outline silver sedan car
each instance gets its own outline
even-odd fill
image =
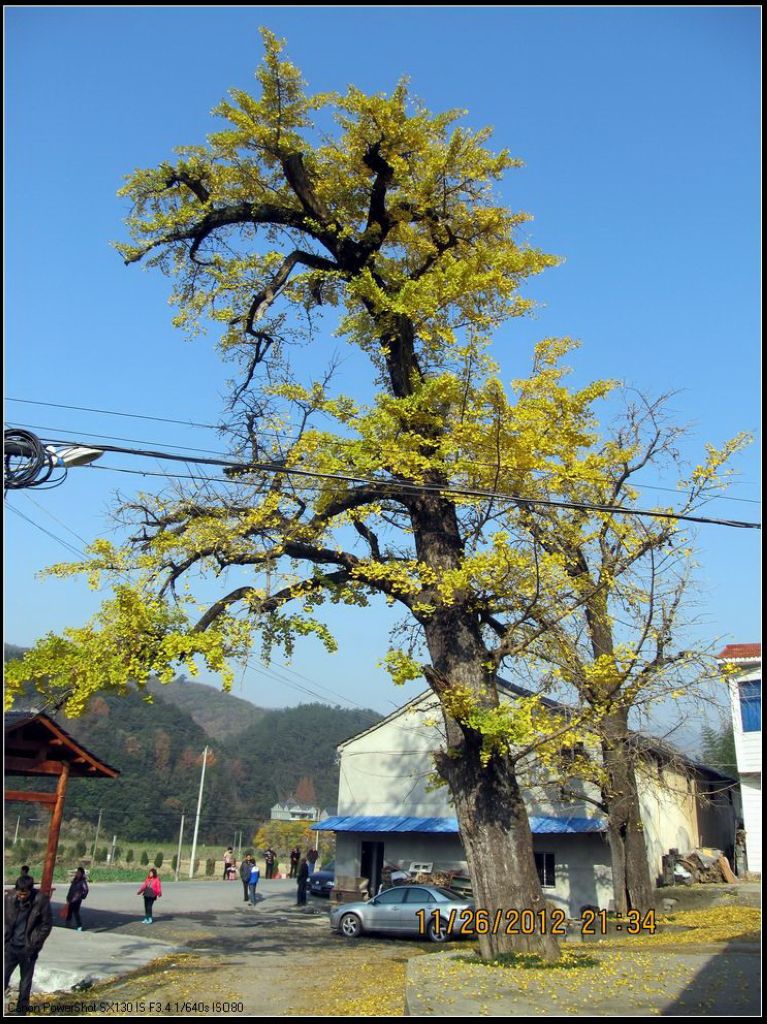
[[[434,942],[443,942],[451,938],[473,935],[474,903],[451,890],[431,885],[413,885],[396,886],[380,893],[370,901],[342,904],[330,911],[331,928],[348,938],[355,938],[364,933],[377,932],[400,936],[420,936]]]

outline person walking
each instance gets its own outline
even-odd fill
[[[143,895],[144,899],[145,916],[142,923],[147,924],[153,924],[153,908],[155,900],[162,896],[162,889],[160,880],[157,869],[153,867],[150,869],[146,879],[138,891],[138,895]]]
[[[316,863],[319,857],[319,853],[317,849],[310,849],[307,854],[307,860],[309,875],[313,874],[315,869]]]
[[[244,896],[244,902],[249,903],[249,882],[251,871],[251,867],[254,860],[251,854],[247,854],[241,863],[239,871],[241,880],[243,884]]]
[[[306,858],[301,858],[298,868],[297,875],[297,906],[305,906],[307,903],[307,887],[309,875],[308,864]]]
[[[53,923],[49,896],[34,889],[33,879],[29,874],[17,880],[15,890],[6,893],[4,902],[5,920],[4,955],[5,960],[4,977],[4,989],[8,987],[13,970],[18,966],[20,973],[19,993],[14,1015],[27,1015],[29,1008],[29,1003],[35,965],[40,952],[53,927]]]
[[[236,863],[232,847],[230,845],[224,853],[223,858],[223,880],[228,880],[230,876],[230,869],[234,868]]]
[[[254,858],[253,860],[252,858],[250,867],[249,886],[249,898],[251,907],[257,903],[256,894],[257,887],[260,877],[260,872]]]
[[[85,875],[85,869],[82,867],[78,867],[75,872],[73,879],[68,891],[66,899],[67,904],[66,925],[69,926],[71,921],[74,920],[77,931],[83,931],[80,915],[80,908],[82,903],[87,897],[89,893],[89,887]]]
[[[300,848],[297,846],[290,851],[290,869],[289,878],[296,878],[297,874],[298,866],[300,860],[301,854]]]

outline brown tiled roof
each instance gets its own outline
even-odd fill
[[[741,643],[727,645],[717,656],[717,658],[726,660],[735,659],[761,659],[761,643]]]
[[[120,775],[120,771],[106,763],[85,748],[45,713],[32,709],[25,711],[8,711],[4,716],[5,748],[5,775],[53,775],[58,773],[51,767],[66,761],[70,762],[71,777],[114,778]]]

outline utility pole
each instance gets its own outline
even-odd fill
[[[191,880],[194,875],[194,868],[197,844],[198,833],[203,794],[205,771],[207,761],[208,747],[207,744],[204,749],[203,755],[201,776],[198,799],[193,838],[190,867],[189,876]]]
[[[176,861],[175,876],[175,880],[178,881],[179,877],[182,845],[185,816],[183,812],[181,818],[179,833],[178,847]]]
[[[114,859],[117,837],[117,836],[113,834],[113,839],[110,853],[109,862],[112,865],[114,865]]]
[[[20,814],[17,818],[17,822],[13,842],[14,847],[17,843],[20,824]]]
[[[91,860],[92,865],[95,864],[97,844],[99,835],[102,817],[102,810],[100,807],[96,832],[93,846],[93,850]]]

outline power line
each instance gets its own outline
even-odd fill
[[[215,450],[205,449],[181,445],[176,445],[162,441],[152,441],[112,435],[105,435],[85,430],[75,430],[70,433],[78,434],[88,438],[123,441],[135,444],[154,444],[181,451],[198,452],[225,457],[227,453],[223,453]],[[57,431],[66,432],[66,428],[62,428],[31,424],[23,424],[8,420],[9,426],[20,427],[31,430],[44,431]]]
[[[262,472],[285,476],[360,484],[380,490],[382,497],[406,494],[437,494],[446,497],[466,497],[497,500],[531,507],[560,508],[589,512],[597,512],[682,521],[744,529],[762,529],[759,523],[699,516],[683,513],[633,508],[625,506],[535,498],[477,488],[466,488],[451,484],[441,485],[421,484],[338,473],[330,473],[284,466],[271,462],[238,463],[223,459],[183,456],[156,450],[131,449],[112,445],[94,445],[97,449],[108,452],[221,467],[233,474]],[[48,439],[49,443],[63,445],[76,443],[67,439]]]
[[[36,401],[9,397],[4,400],[20,403],[79,411],[93,412],[101,414],[208,429],[224,432],[232,432],[231,428],[224,425],[216,425],[156,416],[48,402]],[[120,440],[135,443],[165,444],[164,442],[147,442],[137,439],[96,434],[86,430],[75,430],[74,433],[84,434],[89,437],[100,437],[104,439]],[[272,431],[253,431],[254,434],[292,442],[300,440],[298,436]],[[676,488],[644,483],[637,481],[635,485],[644,489],[679,494]],[[341,446],[371,448],[360,439],[349,439],[337,438],[333,442]],[[760,500],[736,497],[729,495],[720,495],[715,499],[760,505]],[[166,444],[166,447],[224,455],[210,450]],[[18,424],[20,426],[27,426],[31,429],[52,430],[63,429],[32,425]],[[496,463],[477,463],[485,466],[494,467]]]
[[[361,710],[365,710],[361,705],[349,698],[339,694],[320,683],[307,677],[301,677],[298,673],[294,673],[325,692],[319,693],[287,678],[276,670],[268,663],[260,662],[258,666],[251,666],[252,670],[273,679],[278,682],[293,689],[297,692],[310,696],[323,702],[327,701],[327,694],[346,703],[354,706]]]
[[[7,397],[3,400],[6,401],[78,411],[83,411],[128,418],[133,418],[193,427],[218,430],[225,430],[229,428],[190,421],[132,413],[57,403]]]
[[[122,467],[99,465],[91,465],[86,467],[89,470],[95,470],[111,472],[116,472],[145,477],[161,477],[165,479],[176,480],[191,480],[197,482],[204,481],[208,483],[225,483],[231,486],[232,482],[231,478],[219,477],[202,476],[191,474],[182,474],[144,470],[135,470]]]
[[[24,491],[23,494],[27,499],[41,511],[56,522],[86,547],[91,543],[71,529],[67,524],[37,502],[32,498],[28,491]]]
[[[66,541],[41,526],[14,506],[8,504],[7,507],[18,516],[23,519],[28,523],[62,545],[72,554],[79,558],[85,557],[84,552],[77,549]]]

